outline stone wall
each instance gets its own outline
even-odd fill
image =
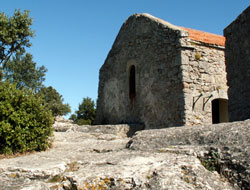
[[[184,96],[182,92],[181,56],[180,45],[179,40],[182,35],[186,35],[181,30],[166,22],[161,20],[155,21],[156,18],[146,14],[138,14],[132,16],[124,23],[104,64],[100,70],[97,109],[97,114],[95,122],[98,124],[139,123],[144,123],[147,128],[159,128],[171,126],[179,126],[184,124]],[[129,73],[132,65],[135,65],[135,70],[136,96],[133,98],[129,97]]]
[[[186,125],[201,124],[212,124],[212,101],[215,99],[220,99],[225,100],[227,106],[227,98],[228,100],[227,91],[227,84],[225,63],[224,52],[224,47],[193,41],[188,38],[183,38],[182,41],[183,46],[182,55],[182,64],[183,80],[185,103]],[[221,118],[220,122],[226,122],[228,119],[228,111],[226,107],[224,111],[223,109],[226,118]]]
[[[248,7],[239,17],[226,28],[224,30],[224,34],[226,38],[226,60],[227,70],[228,76],[227,74],[229,89],[229,106],[230,120],[235,121],[249,119],[250,117],[250,87],[249,83],[250,79],[250,36],[249,38],[250,30],[250,7]]]

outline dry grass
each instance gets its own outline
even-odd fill
[[[32,152],[18,153],[13,154],[9,155],[5,154],[0,154],[0,159],[7,159],[19,157],[29,155],[34,153],[36,151],[32,151]]]
[[[7,159],[19,157],[24,156],[31,155],[35,153],[42,152],[46,152],[50,150],[50,149],[54,147],[52,144],[51,147],[44,151],[32,151],[21,153],[7,154],[0,154],[0,160],[3,159]]]

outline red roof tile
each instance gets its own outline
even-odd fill
[[[206,32],[196,30],[188,28],[183,27],[179,27],[185,30],[189,33],[189,38],[193,40],[206,43],[211,44],[222,46],[226,47],[225,46],[225,37],[223,36],[218,35]]]

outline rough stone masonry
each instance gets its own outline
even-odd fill
[[[224,55],[224,49],[225,37],[217,35],[186,28],[175,26],[167,22],[147,14],[135,14],[128,18],[122,27],[110,51],[104,64],[100,69],[97,107],[96,124],[102,124],[139,123],[144,124],[146,129],[163,128],[175,126],[216,123],[224,122],[228,121],[227,98],[227,86]]]
[[[238,121],[248,119],[250,118],[250,87],[249,83],[250,79],[250,40],[249,36],[250,30],[250,7],[249,7],[240,15],[239,15],[237,19],[224,29],[224,34],[226,38],[226,61],[228,77],[228,85],[230,86],[229,91],[229,105],[230,121]]]

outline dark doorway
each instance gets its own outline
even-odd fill
[[[136,95],[136,86],[135,71],[135,67],[133,64],[130,68],[129,79],[129,95],[130,99],[134,99]]]
[[[214,99],[212,102],[212,123],[214,124],[218,123],[227,122],[229,121],[228,114],[228,100],[224,99]]]
[[[220,119],[219,114],[219,99],[216,99],[212,101],[212,123],[213,123],[216,124],[214,123],[219,123]]]

